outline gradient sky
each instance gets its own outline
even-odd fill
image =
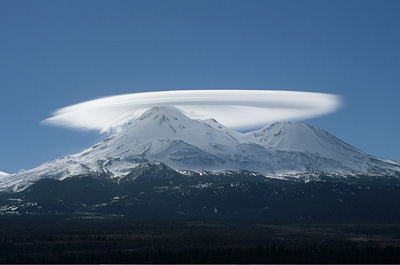
[[[237,1],[233,0],[129,1],[18,0],[0,0],[0,171],[11,173],[35,167],[47,161],[80,151],[103,138],[96,132],[76,131],[44,125],[39,122],[51,116],[52,112],[59,108],[84,101],[112,95],[139,92],[188,89],[261,89],[317,92],[337,94],[343,97],[344,106],[337,113],[304,121],[328,131],[340,139],[372,155],[400,161],[400,107],[400,1],[338,1]]]

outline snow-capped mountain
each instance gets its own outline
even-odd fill
[[[151,161],[160,161],[177,170],[209,170],[214,171],[237,170],[245,170],[259,173],[269,176],[279,176],[286,175],[299,176],[305,173],[322,172],[337,175],[376,174],[400,174],[400,163],[371,156],[341,141],[323,130],[306,124],[285,122],[272,124],[260,130],[243,134],[228,128],[220,124],[215,120],[194,120],[189,118],[176,108],[170,107],[157,107],[149,110],[119,132],[82,152],[52,161],[33,169],[2,177],[0,181],[0,189],[7,189],[20,190],[42,178],[50,178],[61,179],[72,176],[93,173],[113,178],[118,178],[126,175],[141,163]]]
[[[276,150],[292,152],[298,152],[317,155],[318,157],[341,163],[337,168],[329,171],[335,172],[336,171],[344,174],[361,172],[366,173],[380,172],[388,170],[399,171],[399,163],[394,161],[373,157],[340,140],[323,130],[308,124],[287,122],[277,122],[258,131],[249,133],[253,136],[254,142],[267,148],[271,148]],[[315,170],[328,171],[323,168],[313,167]]]
[[[0,171],[0,177],[8,176],[10,174]]]

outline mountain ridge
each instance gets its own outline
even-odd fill
[[[400,178],[363,178],[363,182],[359,181],[325,181],[321,180],[309,181],[295,181],[270,178],[246,171],[208,172],[179,172],[160,162],[147,162],[139,165],[130,173],[117,181],[99,176],[84,175],[69,177],[62,180],[52,179],[41,179],[24,190],[14,193],[0,192],[0,216],[28,218],[42,217],[60,220],[85,220],[92,219],[109,220],[124,219],[134,221],[150,222],[163,220],[168,222],[179,221],[194,221],[198,222],[223,220],[228,221],[261,223],[266,222],[282,223],[287,222],[327,222],[331,223],[342,222],[346,224],[354,222],[391,222],[398,223],[400,219],[400,212],[398,204],[392,203],[400,199]]]
[[[318,172],[344,176],[350,175],[367,174],[398,175],[400,171],[400,163],[371,156],[340,140],[328,133],[318,128],[308,124],[288,122],[273,123],[259,130],[243,134],[224,126],[213,119],[205,120],[198,120],[190,119],[177,109],[173,107],[156,107],[147,111],[120,131],[89,148],[79,153],[48,162],[36,168],[15,174],[2,177],[0,181],[0,190],[12,189],[16,191],[23,189],[43,178],[52,178],[61,180],[74,175],[95,174],[117,179],[127,175],[140,164],[153,161],[159,161],[177,170],[214,171],[239,170],[245,170],[273,177],[286,176],[301,178],[305,174]]]

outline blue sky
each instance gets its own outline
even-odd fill
[[[372,155],[400,161],[399,123],[400,76],[400,1],[234,1],[199,1],[101,1],[47,1],[1,0],[0,8],[0,171],[13,173],[19,170],[32,168],[50,160],[79,151],[102,138],[97,132],[77,131],[43,125],[39,123],[58,108],[88,100],[118,94],[153,91],[185,89],[264,89],[318,92],[335,94],[343,96],[344,106],[336,113],[305,121],[331,133],[340,139]]]

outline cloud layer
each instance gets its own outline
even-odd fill
[[[341,106],[340,97],[330,94],[290,91],[266,90],[181,90],[177,91],[170,91],[139,93],[120,95],[97,99],[80,103],[57,110],[52,117],[46,119],[43,123],[77,129],[94,130],[105,132],[120,127],[137,118],[147,110],[156,106],[174,106],[191,118],[198,119],[214,118],[223,125],[239,130],[246,130],[257,129],[275,121],[296,121],[316,117],[334,112]]]

